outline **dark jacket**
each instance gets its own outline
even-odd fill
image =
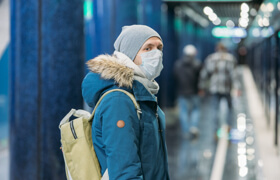
[[[188,56],[184,56],[184,57],[176,62],[174,68],[174,73],[177,86],[178,94],[184,96],[193,95],[198,93],[199,75],[201,68],[201,64],[199,61],[192,57]]]
[[[107,95],[102,101],[97,109],[93,120],[92,129],[92,138],[96,153],[101,166],[101,174],[108,168],[109,176],[110,180],[142,179],[151,180],[169,180],[167,160],[167,151],[165,143],[165,116],[163,112],[157,104],[156,97],[149,92],[141,83],[133,79],[133,70],[113,60],[116,57],[102,55],[89,62],[91,71],[84,79],[82,86],[83,97],[89,106],[94,107],[100,96],[109,90],[119,88],[133,93],[142,111],[140,121],[137,115],[136,110],[130,98],[122,92],[114,92]],[[120,120],[124,120],[125,124],[124,128],[119,128],[116,123]]]

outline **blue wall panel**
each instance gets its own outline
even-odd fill
[[[38,173],[37,173],[40,168],[37,161],[40,154],[37,143],[38,143],[37,121],[38,117],[38,78],[38,43],[37,39],[38,35],[38,26],[36,25],[38,21],[38,3],[36,0],[32,0],[27,3],[22,3],[22,1],[11,1],[12,22],[11,23],[11,52],[12,50],[11,59],[11,88],[10,119],[10,162],[11,162],[10,166],[12,170],[10,174],[10,179],[20,179],[24,177],[27,179],[40,179]]]
[[[120,33],[123,26],[128,25],[137,24],[137,0],[106,0],[102,1],[93,1],[93,16],[92,20],[87,21],[86,26],[88,30],[86,36],[92,40],[86,45],[91,48],[92,53],[89,54],[93,57],[89,58],[93,58],[101,54],[112,54],[114,50],[113,44],[117,37]],[[90,51],[90,49],[87,50]],[[89,29],[90,26],[90,31]]]
[[[64,167],[62,154],[60,150],[60,137],[58,125],[63,116],[72,108],[82,108],[83,103],[81,93],[81,84],[84,73],[84,50],[83,19],[83,2],[79,0],[68,1],[66,0],[53,0],[45,1],[41,0],[21,1],[11,0],[11,64],[10,68],[11,76],[10,131],[10,144],[11,170],[10,175],[11,179],[27,179],[31,180],[46,179],[65,179]]]
[[[116,38],[117,38],[121,31],[123,26],[128,25],[138,24],[138,10],[139,5],[137,1],[138,0],[115,0],[114,3],[113,19],[114,19],[112,23],[113,23],[114,30],[113,41],[114,42]]]
[[[112,17],[113,9],[113,0],[106,0],[102,1],[98,0],[97,1],[93,1],[93,19],[92,23],[94,23],[94,29],[95,33],[93,35],[93,39],[94,47],[93,51],[94,51],[93,55],[94,57],[98,55],[106,53],[111,54],[113,51],[113,34],[112,25],[113,21]]]
[[[162,1],[160,0],[141,0],[139,4],[140,8],[141,6],[139,15],[141,20],[139,23],[140,24],[144,24],[149,26],[155,30],[160,34],[161,34],[161,9]]]
[[[179,58],[178,55],[178,40],[176,35],[175,26],[175,18],[174,7],[170,6],[168,6],[168,8],[163,12],[162,13],[162,31],[161,35],[163,39],[164,44],[163,53],[163,62],[164,68],[158,81],[160,85],[159,98],[159,102],[162,107],[169,107],[174,106],[175,100],[175,88],[174,90],[175,85],[174,83],[173,68],[175,61]]]

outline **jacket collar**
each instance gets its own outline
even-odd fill
[[[152,101],[157,102],[156,96],[151,94],[144,86],[143,84],[136,80],[134,80],[133,85],[133,92],[135,97],[137,101]]]

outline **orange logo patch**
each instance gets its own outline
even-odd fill
[[[125,122],[123,120],[119,120],[117,123],[117,125],[119,128],[123,128],[125,126]]]

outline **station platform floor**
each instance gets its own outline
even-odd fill
[[[202,98],[201,113],[201,118],[199,124],[199,129],[200,133],[198,138],[186,138],[182,136],[180,125],[178,118],[178,113],[177,108],[166,110],[167,120],[167,129],[166,134],[167,140],[169,171],[171,180],[280,180],[280,167],[279,148],[275,147],[273,143],[273,128],[268,126],[264,110],[250,70],[245,66],[239,67],[240,79],[242,86],[242,92],[240,96],[233,96],[234,123],[229,133],[227,133],[227,128],[224,124],[227,112],[227,105],[225,101],[220,102],[220,111],[213,113],[219,113],[221,128],[218,134],[219,139],[215,137],[214,124],[211,120],[211,106],[209,97]]]
[[[214,138],[214,124],[210,121],[209,116],[210,112],[209,108],[211,105],[208,97],[202,98],[201,117],[199,124],[199,136],[196,138],[188,138],[181,136],[180,124],[178,121],[178,112],[176,108],[165,110],[167,122],[166,136],[167,140],[168,155],[169,171],[171,180],[279,180],[280,174],[280,159],[278,154],[279,150],[273,143],[272,127],[266,125],[266,119],[264,109],[261,104],[261,101],[252,77],[250,70],[245,66],[240,68],[242,84],[242,92],[241,96],[233,96],[233,103],[235,123],[228,135],[223,124],[218,138]],[[0,180],[9,180],[9,155],[8,138],[2,138],[0,145]],[[226,105],[223,100],[220,105],[220,121],[222,125],[227,112]]]

